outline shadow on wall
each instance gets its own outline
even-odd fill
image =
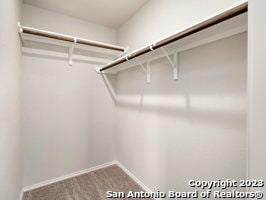
[[[189,177],[201,179],[230,178],[245,178],[245,164],[246,106],[246,76],[247,72],[246,37],[244,33],[179,53],[179,81],[172,80],[172,71],[166,59],[155,60],[151,64],[151,84],[145,84],[145,77],[138,68],[132,68],[119,72],[114,83],[112,75],[102,75],[111,95],[117,106],[119,122],[118,129],[118,158],[138,177],[152,189],[169,190],[170,188],[176,190],[187,190],[184,185]]]
[[[46,54],[42,52],[43,53],[37,52],[23,52],[22,56],[28,56],[32,57],[48,59],[59,60],[68,62],[68,54],[64,53],[58,54],[57,52],[53,52],[54,54],[52,55]],[[94,65],[99,66],[97,65],[101,65],[104,63],[97,62],[87,59],[88,60],[82,59],[84,60],[80,59],[73,58],[73,62],[85,63],[86,64]]]
[[[220,41],[220,48],[231,48],[231,53],[218,54],[216,48],[213,52],[208,49],[212,47],[215,48],[215,43],[203,46],[200,54],[195,54],[200,47],[180,53],[179,62],[179,80],[175,82],[172,78],[172,73],[171,68],[166,60],[162,59],[154,61],[151,66],[151,75],[152,79],[150,84],[145,84],[145,76],[139,68],[135,67],[119,73],[116,81],[114,81],[114,75],[103,74],[102,77],[106,85],[113,100],[118,107],[146,112],[151,112],[162,115],[165,115],[177,118],[185,118],[191,122],[198,121],[222,124],[238,127],[241,122],[245,121],[246,111],[246,55],[238,51],[239,46],[234,45],[234,40],[230,45],[224,47]],[[245,44],[244,42],[242,48],[245,49]],[[242,38],[246,36],[242,33]]]

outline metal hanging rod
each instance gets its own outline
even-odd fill
[[[248,3],[246,2],[227,10],[217,15],[199,23],[168,37],[161,40],[151,45],[147,46],[132,53],[124,56],[99,69],[100,73],[106,70],[128,61],[142,55],[162,47],[166,45],[179,40],[183,38],[191,35],[198,32],[222,22],[237,16],[248,11]]]
[[[126,52],[126,48],[123,47],[110,44],[99,42],[85,39],[71,36],[57,33],[43,30],[25,26],[19,25],[18,26],[18,27],[20,34],[24,33],[38,36],[45,37],[58,40],[80,44],[90,46],[107,49],[121,52],[125,53]]]

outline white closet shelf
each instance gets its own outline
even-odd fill
[[[115,73],[132,67],[139,66],[143,69],[147,76],[147,82],[150,82],[150,63],[151,61],[165,57],[169,62],[170,66],[173,67],[173,77],[176,81],[178,78],[178,53],[182,51],[186,50],[215,41],[221,39],[243,32],[247,31],[247,15],[248,5],[246,1],[245,2],[232,6],[232,7],[222,11],[201,21],[183,29],[174,34],[160,40],[121,57],[111,62],[103,67],[96,69],[100,73]]]
[[[92,63],[101,66],[105,64],[109,63],[115,59],[125,54],[127,50],[127,48],[119,46],[101,42],[86,39],[58,33],[48,31],[34,28],[33,27],[23,26],[18,23],[18,30],[20,37],[22,41],[22,52],[27,55],[29,54],[34,55],[45,56],[62,59],[68,59],[70,65],[72,65],[73,60]]]

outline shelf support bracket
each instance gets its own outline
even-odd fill
[[[140,62],[137,60],[138,64],[139,65],[146,75],[146,83],[150,83],[151,79],[150,68],[150,62],[148,61],[146,65],[146,67]]]
[[[20,22],[18,22],[17,28],[18,26],[18,31],[20,38],[21,42],[23,43],[24,42],[23,31],[22,27],[21,26]]]
[[[172,61],[172,60],[169,56],[164,48],[165,47],[161,47],[161,49],[164,55],[165,56],[172,67],[173,69],[173,78],[174,80],[178,80],[178,56],[177,54],[179,53],[174,53],[174,57],[173,60],[175,61]]]
[[[73,54],[75,45],[77,41],[77,40],[78,39],[74,38],[74,42],[70,44],[69,51],[68,62],[69,60],[69,66],[72,66],[73,64]]]

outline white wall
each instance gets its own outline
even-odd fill
[[[67,61],[28,56],[23,56],[22,70],[23,74],[23,134],[24,158],[23,185],[26,186],[104,163],[114,160],[114,155],[113,144],[115,125],[115,105],[111,97],[102,77],[95,73],[93,66],[88,64],[74,62],[73,67],[69,67]],[[112,43],[116,41],[114,30],[51,12],[30,6],[23,5],[23,24],[59,32],[66,33],[97,40]]]
[[[74,36],[81,37],[92,40],[114,44],[116,44],[116,31],[113,29],[99,25],[75,18],[46,10],[38,8],[34,6],[23,4],[22,19],[23,25],[31,26],[37,28],[43,29],[45,30],[57,32]]]
[[[118,124],[116,149],[117,159],[149,187],[153,190],[166,190],[173,189],[179,191],[186,190],[188,179],[211,180],[219,178],[244,179],[246,175],[246,56],[246,34],[241,34],[180,53],[179,59],[180,73],[180,80],[176,82],[172,80],[172,70],[166,60],[154,61],[151,66],[151,84],[145,84],[145,77],[142,72],[134,68],[119,73],[117,80],[117,94]]]
[[[19,199],[22,183],[22,150],[21,127],[21,109],[20,98],[21,76],[21,59],[20,42],[17,31],[17,22],[20,18],[21,5],[21,1],[17,0],[0,0],[0,25],[1,29],[0,34],[0,58],[1,62],[0,67],[0,156],[1,160],[0,165],[0,199],[9,200],[15,200]]]
[[[266,99],[265,87],[266,83],[265,77],[266,71],[265,67],[266,65],[265,57],[266,47],[265,41],[266,29],[264,25],[266,15],[265,11],[266,7],[266,2],[262,0],[258,0],[256,1],[249,1],[249,72],[248,82],[249,92],[249,117],[248,115],[249,123],[249,132],[250,142],[249,140],[250,148],[250,167],[249,171],[251,179],[259,179],[266,180],[266,172],[265,174],[266,164],[265,154],[266,148],[265,142],[266,140],[265,131],[266,113],[266,109],[265,105]],[[257,189],[263,191],[265,196],[266,191],[265,187]]]
[[[177,32],[193,23],[195,23],[202,19],[211,15],[234,4],[239,3],[245,0],[215,0],[217,1],[210,0],[167,0],[167,4],[165,0],[151,0],[143,7],[132,17],[124,24],[118,29],[118,44],[124,46],[128,46],[130,51],[137,49],[154,42],[166,36]]]
[[[151,68],[151,75],[152,79],[150,84],[145,84],[145,75],[136,67],[119,73],[117,79],[117,98],[118,120],[116,151],[117,159],[139,178],[145,184],[153,190],[167,190],[171,189],[179,191],[187,190],[186,184],[189,179],[209,180],[220,178],[227,178],[242,179],[246,178],[246,114],[247,38],[247,34],[240,34],[232,37],[182,52],[179,57],[180,73],[180,81],[174,82],[172,78],[172,70],[167,61],[163,60],[153,61]],[[166,1],[155,0],[149,2],[118,31],[118,41],[120,45],[130,46],[133,50],[174,32],[217,11],[240,1],[209,1],[205,0],[199,1]]]
[[[117,78],[117,125],[116,158],[152,189],[184,189],[186,182],[188,178],[208,179],[219,178],[245,178],[246,162],[245,155],[246,147],[245,143],[246,131],[246,33],[180,53],[180,81],[175,82],[171,79],[172,75],[171,69],[166,61],[162,60],[152,63],[152,84],[145,85],[145,76],[135,69],[131,69],[120,73]],[[116,121],[114,114],[116,110],[111,96],[101,77],[95,73],[91,67],[85,64],[77,63],[70,69],[65,61],[23,56],[23,122],[24,144],[24,186],[59,176],[109,161],[114,159],[113,143]],[[130,46],[132,50],[142,46],[168,34],[175,32],[187,25],[239,1],[218,1],[211,3],[207,0],[199,2],[169,1],[166,5],[165,1],[154,0],[147,4],[118,31],[118,41],[120,45]],[[30,6],[23,5],[23,24],[36,27],[112,43],[116,42],[114,30]],[[193,5],[194,12],[180,12]],[[154,15],[155,11],[160,9],[161,15]],[[161,20],[163,25],[158,32],[158,25]]]

